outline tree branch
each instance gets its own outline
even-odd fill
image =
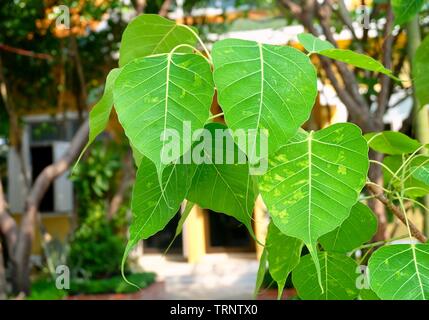
[[[58,161],[44,168],[42,172],[37,177],[30,191],[26,201],[26,210],[23,216],[15,254],[18,272],[18,287],[26,293],[29,292],[29,259],[31,251],[31,245],[34,238],[34,232],[38,214],[38,209],[44,195],[51,184],[54,180],[68,170],[71,165],[77,158],[87,141],[89,132],[89,120],[87,119],[80,127],[72,140],[68,149]]]
[[[407,225],[407,219],[401,209],[393,204],[385,195],[384,192],[371,183],[366,183],[366,187],[375,198],[385,205],[401,222]],[[426,236],[410,221],[408,222],[410,229],[411,235],[413,236],[421,242],[425,244],[428,240]]]

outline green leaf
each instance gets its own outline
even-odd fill
[[[136,181],[133,189],[131,207],[133,214],[133,219],[130,228],[130,243],[136,243],[142,239],[146,239],[164,228],[171,219],[176,214],[190,187],[195,170],[195,166],[182,164],[173,164],[166,167],[162,176],[162,186],[159,185],[154,164],[149,159],[144,157],[137,172]]]
[[[257,134],[249,140],[247,153],[250,158],[259,150],[261,136],[259,130],[267,130],[269,135],[268,144],[268,154],[273,153],[295,135],[299,127],[309,118],[317,93],[317,77],[315,69],[309,58],[305,54],[291,47],[267,45],[251,41],[232,39],[215,42],[212,53],[214,65],[214,78],[218,93],[218,100],[225,115],[225,121],[231,129],[258,130]]]
[[[382,299],[387,300],[429,300],[429,244],[401,244],[399,245],[391,245],[385,246],[377,250],[371,257],[368,263],[371,289]]]
[[[178,224],[176,228],[175,234],[173,238],[167,248],[164,253],[165,256],[177,238],[182,232],[183,228],[183,226],[191,211],[195,204],[193,202],[187,201],[186,204],[186,206],[183,212],[180,217]]]
[[[367,70],[381,73],[386,75],[393,79],[400,80],[393,75],[392,71],[386,68],[378,61],[369,56],[355,52],[350,50],[339,49],[333,48],[335,49],[328,49],[317,52],[319,54],[335,60],[343,62],[354,66],[360,68]]]
[[[392,7],[395,19],[395,23],[401,25],[406,23],[412,19],[420,10],[424,4],[424,0],[392,0]]]
[[[429,63],[428,65],[429,57],[429,36],[426,37],[418,48],[415,55],[413,62],[413,72],[415,91],[416,96],[420,104],[420,107],[424,107],[425,105],[429,104]]]
[[[103,95],[99,101],[95,104],[89,114],[89,134],[88,141],[78,158],[75,165],[76,166],[83,155],[87,149],[92,143],[100,133],[104,131],[108,123],[111,111],[113,104],[113,87],[117,77],[119,74],[121,69],[116,68],[111,70],[106,78],[106,82]]]
[[[365,138],[366,138],[370,147],[374,150],[381,153],[395,155],[412,153],[422,146],[418,141],[411,138],[404,134],[399,132],[389,131],[377,132],[379,133],[374,132],[365,134]]]
[[[365,205],[359,202],[357,202],[352,208],[349,217],[342,223],[340,227],[321,237],[319,240],[325,250],[330,251],[346,253],[354,249],[370,240],[377,230],[377,220],[372,210]]]
[[[183,44],[194,46],[197,40],[195,30],[183,25],[177,24],[175,22],[155,14],[143,14],[132,20],[127,26],[122,36],[120,48],[120,53],[119,66],[123,66],[135,59],[156,54],[168,53],[177,46]],[[190,48],[180,48],[178,52],[189,52]]]
[[[191,165],[181,164],[177,162],[166,167],[162,174],[161,185],[155,165],[146,157],[143,157],[137,172],[136,179],[132,193],[131,208],[133,215],[132,221],[129,230],[129,239],[122,260],[122,273],[124,276],[124,268],[126,259],[129,253],[140,240],[148,238],[164,228],[177,212],[190,187],[195,170],[195,166]]]
[[[429,164],[426,164],[426,165],[418,167],[411,167],[412,175],[414,178],[422,182],[429,187]]]
[[[292,273],[292,280],[295,287],[300,298],[306,300],[352,300],[358,297],[359,292],[356,287],[356,271],[357,265],[355,261],[347,256],[336,253],[324,252],[318,253],[318,257],[321,262],[321,266],[323,294],[318,286],[317,271],[310,255],[303,256],[299,264]]]
[[[177,159],[191,148],[191,143],[184,142],[184,134],[185,120],[189,126],[189,130],[191,134],[197,129],[202,128],[209,117],[209,112],[214,92],[214,88],[210,66],[203,57],[193,54],[178,54],[174,53],[136,59],[124,66],[115,83],[114,94],[115,107],[121,124],[132,145],[142,154],[150,159],[156,166],[159,173],[165,164],[165,157],[170,155],[163,148],[172,143],[167,130],[174,130],[179,135],[170,137],[179,139],[180,147],[179,154],[175,155]]]
[[[265,277],[267,266],[267,251],[268,250],[264,249],[261,256],[257,273],[256,285],[255,286],[254,296],[257,297],[258,294],[263,283]]]
[[[270,160],[268,172],[260,180],[259,188],[275,225],[285,234],[303,240],[312,255],[320,278],[320,267],[317,259],[316,244],[320,237],[340,226],[349,215],[351,209],[358,199],[359,194],[365,184],[369,164],[368,157],[368,146],[358,127],[349,123],[336,124],[317,132],[300,132],[275,154]]]
[[[273,279],[277,282],[278,288],[278,298],[280,299],[288,276],[298,264],[300,260],[301,252],[304,243],[299,239],[287,236],[284,234],[271,222],[268,228],[266,243],[266,249],[268,253],[268,259],[269,271]]]
[[[220,140],[216,133],[217,130],[227,130],[225,126],[219,123],[209,123],[205,128],[211,133],[210,137],[204,137],[200,144],[202,144],[202,150],[206,161],[198,165],[188,194],[187,199],[198,204],[200,207],[210,209],[217,212],[221,212],[234,217],[245,225],[249,231],[253,234],[251,223],[254,204],[258,194],[257,185],[254,180],[249,174],[249,166],[247,162],[243,163],[239,163],[238,158],[245,158],[245,156],[234,143],[232,138],[228,131],[224,131],[233,145],[233,149],[230,149],[226,142],[228,138]],[[234,152],[234,161],[228,164],[225,158],[221,161],[216,161],[216,156],[221,155],[226,156],[228,152]],[[193,154],[197,147],[198,143],[193,146]]]
[[[359,293],[359,296],[361,300],[381,300],[375,293],[375,292],[369,289],[361,289]]]
[[[334,49],[334,46],[328,41],[322,40],[309,33],[302,33],[298,35],[298,39],[300,42],[309,53],[316,53],[325,50],[330,49]]]

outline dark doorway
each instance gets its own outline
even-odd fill
[[[31,160],[32,174],[33,184],[34,181],[42,171],[45,167],[53,163],[53,153],[52,146],[48,145],[49,146],[32,146],[30,149]],[[40,212],[54,212],[54,196],[53,183],[49,187],[42,200],[39,208]]]
[[[175,234],[177,225],[180,219],[180,210],[170,221],[165,228],[146,240],[144,242],[144,248],[145,252],[152,252],[157,253],[165,251],[170,243],[173,239]],[[180,254],[183,252],[182,243],[182,235],[180,234],[175,240],[169,250],[167,254],[172,253],[176,254]]]
[[[208,226],[208,245],[207,252],[214,252],[227,251],[236,252],[249,252],[254,250],[254,244],[245,226],[234,218],[230,216],[209,210],[207,210],[208,220],[207,218]]]

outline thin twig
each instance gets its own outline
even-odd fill
[[[393,204],[385,195],[383,191],[380,191],[380,189],[371,183],[367,183],[366,188],[382,203],[403,223],[407,226],[407,220],[400,208]],[[410,221],[408,221],[411,234],[422,243],[426,243],[428,240],[426,236]]]

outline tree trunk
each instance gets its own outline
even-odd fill
[[[38,208],[43,197],[52,182],[58,177],[68,170],[71,165],[77,158],[79,154],[82,150],[87,140],[89,131],[89,123],[87,119],[81,126],[71,142],[69,148],[61,158],[56,162],[46,167],[38,176],[30,191],[26,201],[26,210],[22,219],[15,255],[17,266],[17,283],[19,292],[28,294],[30,289],[30,259],[32,243],[35,235],[35,227],[37,220]]]
[[[7,210],[7,205],[3,190],[2,182],[0,178],[0,240],[3,240],[4,247],[3,250],[3,254],[7,257],[7,261],[3,261],[3,265],[5,269],[10,268],[11,274],[12,288],[16,289],[17,285],[16,278],[16,261],[14,255],[17,240],[18,232],[17,226],[15,221],[10,215]]]
[[[0,240],[0,300],[5,300],[7,297],[7,286],[6,277],[5,266],[3,256],[2,244]]]

